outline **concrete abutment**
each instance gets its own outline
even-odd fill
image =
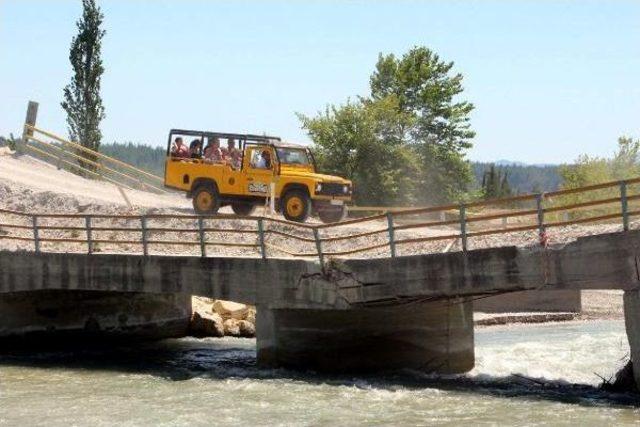
[[[74,340],[129,339],[158,339],[183,336],[187,335],[191,313],[191,299],[189,295],[171,294],[126,293],[104,291],[50,290],[0,294],[0,339],[19,339],[29,343],[50,342],[69,339]]]
[[[625,324],[627,336],[630,347],[630,353],[633,366],[633,373],[636,385],[640,390],[640,290],[636,289],[637,290],[628,290],[624,292],[624,306]]]
[[[326,372],[371,372],[388,370],[407,369],[441,373],[464,373],[474,368],[474,343],[472,302],[465,302],[457,298],[440,301],[417,302],[401,305],[341,310],[293,309],[270,309],[264,306],[257,306],[257,354],[259,366],[268,367],[281,367],[316,370]]]

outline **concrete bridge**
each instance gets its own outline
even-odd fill
[[[474,367],[473,300],[478,297],[528,290],[624,289],[625,318],[632,359],[640,365],[640,231],[630,231],[630,218],[640,215],[640,193],[629,194],[629,189],[640,184],[640,178],[538,194],[527,194],[503,199],[409,209],[388,209],[381,214],[334,224],[296,224],[272,217],[239,217],[226,215],[128,214],[124,215],[73,213],[19,212],[0,208],[0,241],[9,242],[11,251],[0,251],[0,336],[13,329],[29,330],[29,325],[46,324],[47,318],[68,316],[68,323],[101,315],[125,329],[131,324],[159,326],[167,336],[180,329],[190,314],[190,296],[197,295],[257,305],[257,346],[259,363],[266,366],[287,366],[332,371],[376,370],[406,368],[445,373],[466,372]],[[30,102],[20,148],[69,170],[77,170],[78,150],[73,143],[35,126],[37,105]],[[91,175],[127,188],[129,184],[157,185],[163,180],[98,153],[89,153],[100,159]],[[609,224],[619,221],[621,232],[581,237],[566,245],[547,245],[549,231],[588,223]],[[484,236],[527,233],[531,246],[478,249]],[[78,327],[100,329],[98,320]],[[344,259],[365,253],[373,259]],[[222,257],[223,249],[231,250],[235,257]],[[460,252],[446,252],[458,241]],[[636,383],[640,384],[640,369],[635,370]]]
[[[323,370],[371,370],[407,368],[441,372],[466,372],[474,366],[473,322],[472,309],[474,297],[525,290],[576,289],[620,289],[625,291],[624,303],[627,332],[634,362],[640,360],[640,231],[624,231],[579,238],[564,246],[523,248],[506,247],[377,259],[332,259],[323,264],[316,260],[105,254],[56,253],[0,251],[0,295],[39,291],[106,291],[126,293],[199,295],[257,305],[257,338],[258,360],[262,365],[299,367]],[[639,368],[635,373],[636,381],[640,385]]]

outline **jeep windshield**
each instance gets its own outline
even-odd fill
[[[312,164],[306,149],[304,148],[280,147],[276,148],[279,161],[283,164],[290,165],[310,166]]]

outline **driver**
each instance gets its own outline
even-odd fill
[[[271,167],[271,160],[270,151],[266,150],[262,152],[260,160],[258,161],[257,168],[266,169],[270,169]]]

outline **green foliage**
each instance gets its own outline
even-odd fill
[[[492,199],[512,196],[512,191],[508,181],[508,172],[501,170],[500,168],[496,169],[495,165],[492,164],[484,173],[482,181],[482,194],[484,199]]]
[[[393,55],[380,55],[375,71],[370,80],[372,99],[378,99],[392,94],[397,97],[401,111],[410,115],[413,120],[411,127],[405,129],[409,137],[406,142],[413,146],[420,168],[418,186],[421,190],[417,197],[419,204],[445,202],[462,198],[472,179],[470,167],[464,158],[464,152],[472,146],[470,141],[476,134],[470,129],[469,116],[474,107],[470,102],[456,100],[463,91],[461,74],[450,75],[454,63],[442,61],[438,55],[425,47],[415,47],[398,59]]]
[[[471,147],[470,139],[474,136],[469,124],[469,114],[474,108],[471,103],[456,100],[463,91],[461,74],[449,75],[454,63],[442,61],[435,53],[424,47],[415,47],[400,58],[390,55],[380,55],[375,70],[370,79],[371,95],[340,106],[331,106],[313,118],[299,115],[303,128],[307,130],[314,143],[324,169],[353,179],[356,187],[356,202],[360,204],[435,204],[463,198],[472,180],[471,168],[464,157],[465,150]]]
[[[564,165],[560,167],[560,173],[563,179],[562,188],[568,189],[615,180],[627,179],[640,176],[640,140],[627,137],[620,137],[618,140],[618,150],[611,159],[596,157],[592,157],[585,155],[580,156],[573,165]]]
[[[408,147],[403,144],[399,125],[404,125],[406,118],[398,109],[396,97],[389,97],[376,101],[348,101],[345,105],[328,107],[325,112],[313,118],[299,115],[301,122],[315,143],[314,152],[322,171],[348,177],[354,180],[356,188],[355,201],[360,204],[410,203],[411,190],[414,183],[412,179],[417,172],[417,164]]]
[[[561,189],[571,189],[606,182],[634,178],[640,176],[640,140],[621,136],[618,140],[618,149],[612,158],[591,157],[587,155],[580,156],[573,165],[561,165],[560,171],[563,181]],[[612,197],[618,191],[608,188],[602,190],[576,193],[560,197],[555,203],[567,204],[578,203]],[[588,212],[583,211],[570,213],[572,217],[582,217],[588,214],[601,214],[619,211],[619,206],[604,205],[596,208],[590,208]]]
[[[83,16],[76,22],[78,33],[72,40],[69,57],[73,72],[70,84],[65,87],[63,93],[64,101],[60,104],[67,114],[67,121],[70,140],[78,142],[85,147],[98,151],[102,137],[99,125],[105,114],[100,93],[101,77],[104,71],[101,56],[101,41],[105,34],[101,27],[104,17],[94,0],[83,0]],[[83,157],[95,161],[95,157],[82,152]],[[95,169],[91,164],[80,164],[90,169]]]
[[[514,194],[534,193],[557,190],[560,186],[562,179],[559,174],[559,167],[556,165],[532,165],[510,164],[499,165],[499,169],[508,176],[507,180]],[[486,171],[492,166],[492,163],[473,162],[472,166],[477,184],[480,189]]]

